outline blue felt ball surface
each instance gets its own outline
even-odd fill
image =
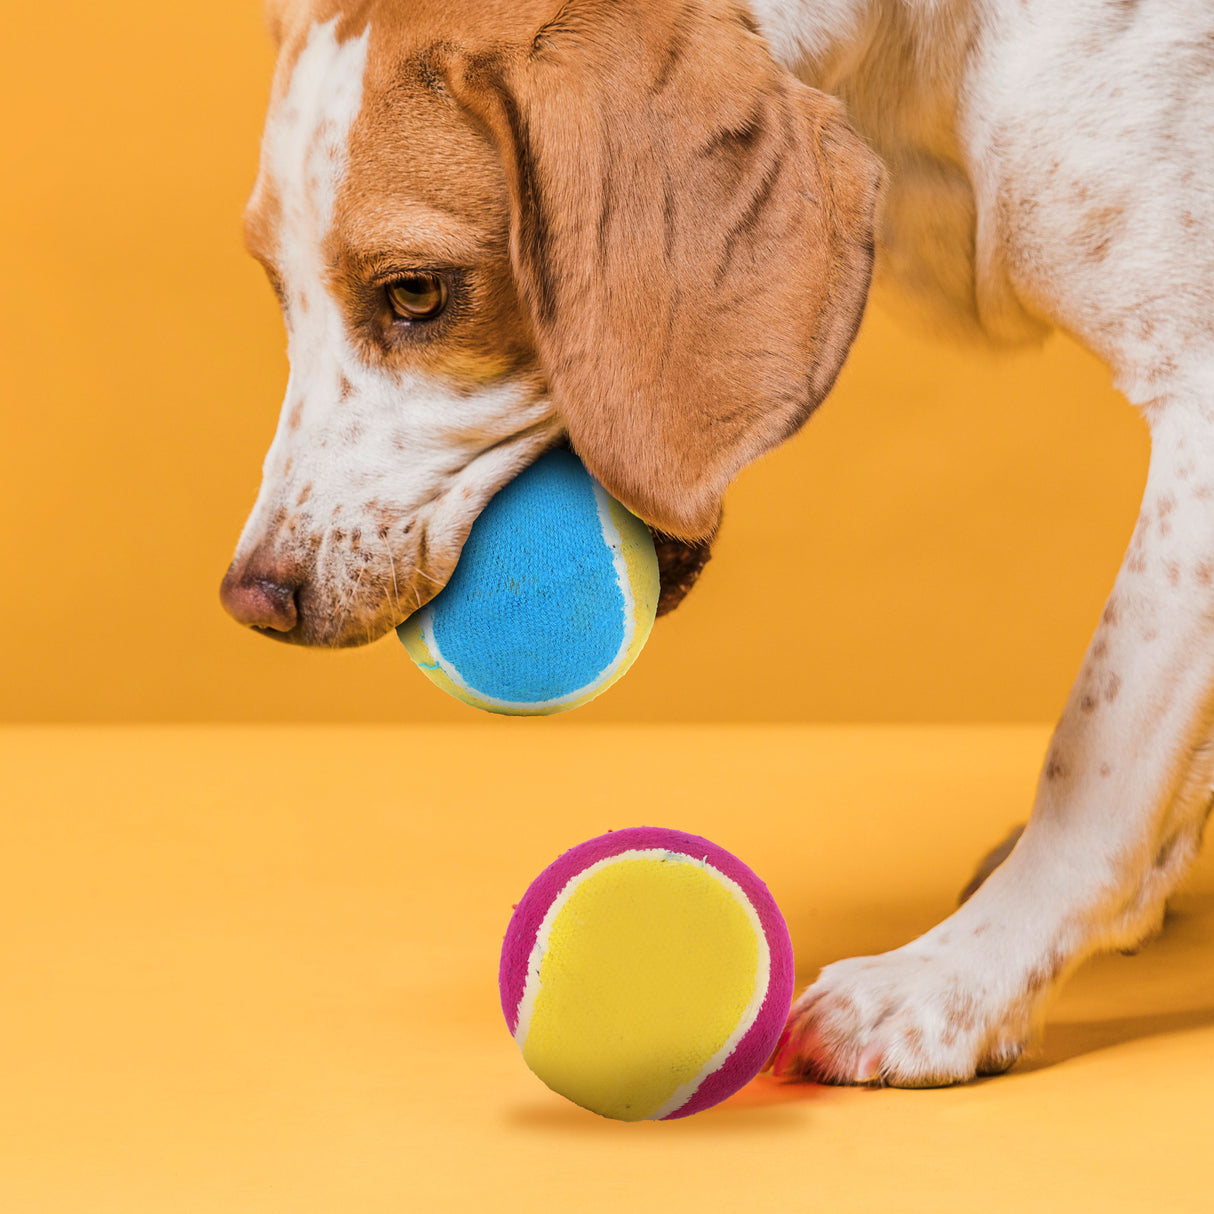
[[[627,669],[644,643],[656,613],[658,578],[656,555],[648,529],[603,490],[571,452],[559,449],[544,456],[496,494],[475,523],[445,590],[396,630],[410,655],[433,682],[465,702],[490,711],[526,715],[565,711],[599,695]]]

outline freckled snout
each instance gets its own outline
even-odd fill
[[[235,620],[245,626],[285,633],[294,629],[298,621],[297,593],[299,581],[286,570],[269,569],[251,562],[243,562],[230,567],[221,584],[219,596],[224,607]]]

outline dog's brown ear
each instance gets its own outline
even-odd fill
[[[479,55],[447,53],[443,74],[447,90],[486,127],[501,151],[512,200],[510,252],[554,398],[576,451],[606,488],[651,525],[691,541],[712,535],[727,484],[745,464],[798,429],[832,385],[862,315],[871,268],[873,212],[881,177],[880,164],[844,121],[840,105],[781,70],[743,12],[694,0],[573,0],[525,46]]]

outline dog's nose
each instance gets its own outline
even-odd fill
[[[288,632],[295,627],[298,617],[295,597],[296,587],[248,570],[240,572],[230,569],[221,584],[220,596],[223,607],[239,622],[247,626],[265,628],[281,632]]]

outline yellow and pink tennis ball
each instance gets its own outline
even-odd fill
[[[548,1087],[597,1114],[626,1121],[681,1118],[710,1107],[734,1093],[762,1069],[778,1040],[790,1010],[794,980],[792,943],[784,920],[766,885],[734,855],[706,839],[672,829],[640,827],[611,832],[567,850],[535,879],[515,909],[504,939],[499,977],[502,1006],[509,1027],[529,1067]]]

